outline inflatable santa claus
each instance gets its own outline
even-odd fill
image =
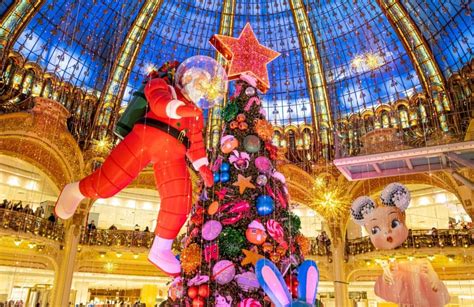
[[[148,106],[148,112],[134,123],[133,128],[111,152],[101,167],[91,174],[78,182],[70,183],[63,188],[55,207],[55,214],[62,219],[68,219],[73,215],[79,204],[85,198],[110,198],[126,187],[149,162],[153,165],[157,187],[161,200],[154,241],[148,256],[150,262],[169,275],[179,275],[181,270],[180,263],[171,250],[172,243],[186,220],[191,209],[192,199],[191,181],[186,162],[186,156],[199,174],[207,187],[213,186],[213,175],[208,165],[202,133],[203,127],[203,119],[201,107],[206,108],[222,100],[227,89],[227,79],[224,69],[212,58],[199,56],[190,58],[178,66],[175,74],[169,72],[165,78],[154,78],[146,83],[143,90]],[[173,85],[173,75],[175,80]]]

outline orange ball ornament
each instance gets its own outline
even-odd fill
[[[244,131],[248,129],[248,124],[245,122],[240,122],[238,125],[239,130],[240,130]]]
[[[238,114],[236,120],[240,123],[245,121],[246,120],[246,116],[242,113],[240,114]]]
[[[256,220],[254,220],[249,224],[247,229],[246,232],[246,237],[249,242],[256,245],[261,245],[265,242],[267,238],[267,234],[263,224]]]
[[[234,130],[234,129],[238,128],[239,124],[237,121],[231,121],[229,125],[230,129]]]
[[[268,242],[264,243],[262,246],[264,254],[265,253],[269,253],[273,251],[273,249],[274,249],[272,244]]]
[[[216,201],[215,201],[211,203],[208,208],[207,211],[209,215],[213,215],[218,212],[219,207],[219,203]]]
[[[187,293],[188,293],[188,297],[190,297],[192,299],[196,298],[198,295],[198,287],[194,286],[190,286],[192,287],[189,287]]]
[[[205,306],[205,302],[204,298],[203,298],[199,296],[197,297],[195,297],[192,302],[192,307],[203,307]]]
[[[203,284],[201,285],[200,285],[198,290],[198,294],[200,297],[207,298],[209,295],[210,289],[209,291],[209,286],[207,284]]]

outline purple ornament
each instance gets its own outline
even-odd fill
[[[264,175],[259,175],[258,177],[257,175],[256,181],[257,185],[261,186],[265,186],[268,180],[268,178]]]
[[[244,273],[236,275],[234,279],[242,290],[247,292],[255,290],[259,288],[260,286],[255,273],[251,272],[244,272]]]
[[[222,230],[222,226],[220,222],[214,220],[210,220],[205,223],[202,228],[202,237],[206,240],[210,241],[215,239],[219,235]]]
[[[214,265],[212,272],[212,279],[214,279],[217,283],[221,285],[226,284],[233,280],[233,279],[235,275],[235,269],[234,265],[231,261],[227,260],[221,260]]]
[[[255,159],[255,165],[258,170],[262,173],[269,173],[272,169],[273,167],[270,160],[266,157],[262,156],[260,156]]]

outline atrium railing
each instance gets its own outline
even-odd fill
[[[149,248],[151,247],[155,234],[152,232],[148,232],[128,230],[112,230],[102,229],[88,230],[87,228],[83,228],[81,232],[80,244],[84,245],[99,246],[126,247]]]
[[[432,234],[431,230],[412,230],[407,239],[397,250],[409,249],[430,248],[459,247],[467,248],[468,247],[474,246],[474,230],[443,229],[437,230],[437,233]],[[346,241],[346,253],[350,255],[354,255],[367,253],[377,250],[371,243],[369,237],[363,237],[356,239]]]
[[[35,235],[62,242],[64,238],[64,230],[63,225],[57,223],[53,223],[48,220],[34,215],[16,211],[5,209],[0,209],[0,227],[4,229],[11,230],[15,231],[19,233],[29,233]]]

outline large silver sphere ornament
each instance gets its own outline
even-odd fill
[[[175,83],[185,97],[202,109],[208,109],[213,107],[213,106],[221,104],[227,92],[227,88],[228,80],[227,75],[223,67],[213,58],[205,56],[194,56],[187,59],[178,66],[175,75]]]

